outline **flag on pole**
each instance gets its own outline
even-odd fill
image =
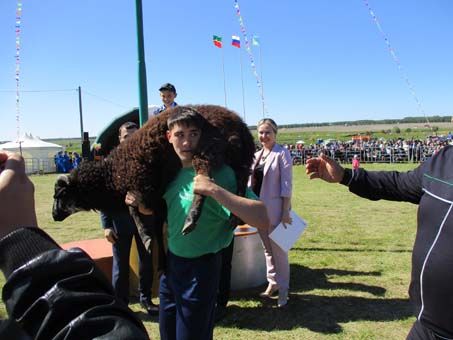
[[[213,36],[213,42],[216,47],[221,48],[222,48],[222,37],[214,35]]]
[[[240,48],[240,37],[233,35],[232,38],[232,46],[239,48]]]
[[[259,36],[253,35],[252,40],[252,45],[254,46],[258,46],[260,45],[260,41]]]

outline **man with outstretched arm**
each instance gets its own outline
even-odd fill
[[[381,199],[410,202],[419,205],[417,218],[418,224],[416,238],[413,249],[411,282],[409,290],[410,299],[415,306],[417,319],[409,333],[407,340],[453,339],[453,194],[453,146],[446,146],[431,158],[412,171],[400,173],[396,171],[367,171],[361,168],[355,170],[345,169],[336,162],[322,154],[318,157],[307,160],[306,172],[310,179],[318,178],[331,183],[340,183],[349,187],[349,191],[370,200],[377,200]]]

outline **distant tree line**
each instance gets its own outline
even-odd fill
[[[452,122],[452,116],[442,116],[434,115],[436,116],[422,117],[407,117],[400,119],[393,119],[371,120],[342,121],[334,122],[308,123],[298,124],[279,124],[279,128],[295,128],[327,126],[334,126],[338,125],[345,126],[369,125],[382,124],[392,124],[415,123],[426,123],[428,119],[429,123],[442,122]],[[250,126],[251,129],[256,129],[256,126]]]

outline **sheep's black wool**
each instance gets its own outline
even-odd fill
[[[155,212],[161,222],[166,214],[162,198],[168,183],[174,179],[182,166],[180,161],[166,137],[168,117],[177,110],[194,109],[206,119],[197,152],[194,156],[193,163],[197,173],[209,174],[210,170],[226,163],[235,171],[239,195],[244,195],[255,150],[253,138],[247,126],[237,114],[223,107],[211,105],[196,105],[192,106],[177,106],[149,119],[147,123],[124,142],[114,149],[104,161],[83,161],[79,168],[74,170],[66,177],[61,177],[56,181],[53,214],[55,220],[62,220],[71,214],[83,210],[110,210],[124,209],[124,198],[127,191],[139,192],[145,206]],[[195,226],[202,202],[199,195],[194,198],[196,212],[190,216],[194,220],[186,224],[185,232],[189,232]]]

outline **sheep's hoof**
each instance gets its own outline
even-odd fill
[[[190,221],[188,222],[186,222],[182,230],[182,234],[185,235],[189,234],[191,232],[195,229],[196,225],[196,224]]]

